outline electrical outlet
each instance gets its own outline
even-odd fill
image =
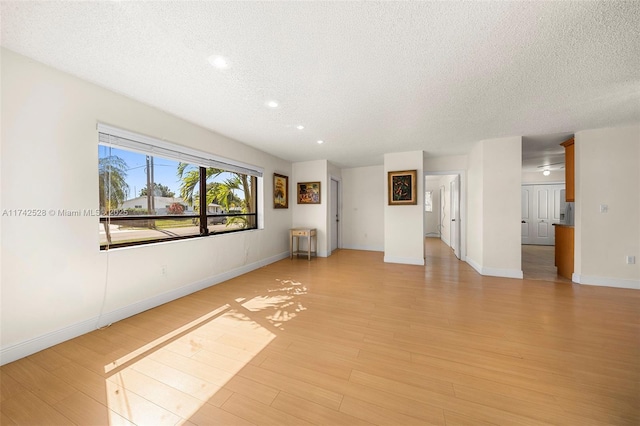
[[[600,207],[600,213],[607,213],[608,211],[608,205],[606,204],[601,204]]]
[[[635,264],[635,256],[626,256],[626,264]]]
[[[166,266],[167,265],[162,265],[161,268],[161,273],[164,277],[165,276],[167,275]]]

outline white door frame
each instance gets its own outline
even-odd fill
[[[451,224],[450,228],[451,234],[450,243],[456,257],[460,260],[460,243],[461,239],[460,237],[461,229],[460,222],[461,218],[460,211],[460,175],[457,175],[450,183],[450,192]]]
[[[341,227],[341,181],[338,177],[331,176],[330,179],[329,204],[329,213],[328,215],[330,236],[329,240],[329,254],[340,247]],[[335,213],[336,217],[333,217]],[[335,189],[334,186],[334,181],[335,183]]]

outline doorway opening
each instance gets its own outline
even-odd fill
[[[521,232],[522,255],[521,268],[525,279],[532,279],[555,280],[557,272],[555,265],[555,224],[563,223],[565,219],[565,151],[561,143],[573,135],[566,132],[548,135],[526,136],[522,138],[522,143]]]
[[[329,214],[330,226],[330,254],[339,248],[340,230],[340,181],[333,177],[331,177],[330,198],[330,210]]]
[[[466,228],[464,218],[466,203],[464,176],[464,171],[453,171],[449,172],[426,172],[424,178],[425,185],[424,228],[424,238],[438,238],[450,249],[457,259],[465,260],[466,246],[466,240],[465,236]],[[429,245],[425,245],[427,250]],[[425,251],[425,255],[430,254]]]

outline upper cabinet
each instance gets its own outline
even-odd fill
[[[565,174],[566,196],[566,202],[575,202],[575,160],[574,139],[573,137],[568,140],[560,144],[565,147]]]

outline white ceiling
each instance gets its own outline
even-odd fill
[[[568,134],[585,129],[620,125],[640,120],[640,2],[189,2],[171,1],[1,2],[2,46],[128,96],[285,159],[296,161],[326,159],[342,167],[382,164],[384,152],[422,150],[433,156],[465,154],[474,141],[502,136]],[[206,59],[213,54],[225,56],[232,66],[223,71],[213,68]],[[277,99],[279,107],[271,110],[264,103]],[[542,141],[539,135],[528,139]]]

